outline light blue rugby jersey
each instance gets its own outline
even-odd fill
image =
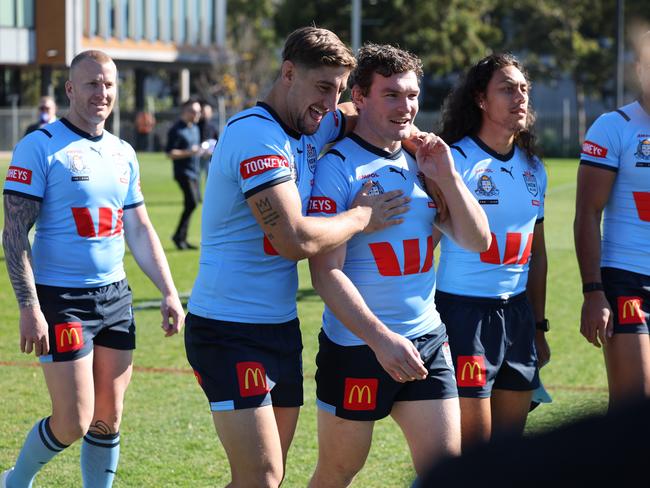
[[[409,212],[404,215],[404,223],[371,234],[359,233],[347,242],[343,271],[357,288],[371,311],[391,330],[408,338],[420,337],[442,324],[435,307],[434,299],[436,280],[433,259],[432,233],[436,210],[434,202],[426,193],[415,159],[401,149],[392,154],[370,144],[353,133],[340,142],[319,161],[309,207],[310,215],[330,216],[349,209],[356,195],[367,180],[375,182],[372,192],[377,193],[400,190],[411,199]],[[323,315],[323,329],[331,341],[344,346],[360,345],[365,343],[338,320],[326,305]]]
[[[230,119],[213,153],[203,202],[201,250],[199,272],[193,288],[188,308],[191,313],[205,318],[242,323],[271,324],[287,322],[297,317],[296,294],[298,285],[297,262],[279,256],[263,233],[245,200],[268,187],[293,180],[301,194],[303,215],[306,211],[318,157],[323,147],[344,134],[345,119],[339,110],[325,116],[317,132],[309,136],[300,134],[285,125],[271,107],[260,102],[255,107],[242,111]]]
[[[505,298],[525,291],[527,282],[534,228],[535,224],[542,221],[544,216],[544,201],[547,184],[546,172],[542,162],[536,158],[534,166],[529,162],[525,152],[515,146],[509,155],[499,155],[477,138],[468,136],[451,146],[456,168],[472,194],[479,202],[487,215],[492,236],[491,248],[481,254],[463,249],[446,236],[441,239],[441,252],[438,273],[438,290],[459,295],[498,298]]]
[[[581,164],[603,168],[617,173],[608,201],[604,210],[602,243],[601,248],[601,265],[650,275],[650,253],[648,247],[650,240],[650,116],[637,101],[612,112],[601,115],[590,128],[582,147]]]
[[[98,287],[124,279],[123,257],[125,248],[122,218],[124,210],[143,204],[144,200],[141,192],[139,167],[135,152],[130,145],[106,131],[101,136],[93,137],[73,125],[64,118],[26,135],[16,146],[5,181],[4,194],[14,194],[41,202],[32,249],[35,280],[38,284],[65,287]]]

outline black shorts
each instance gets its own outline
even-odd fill
[[[650,318],[650,276],[616,268],[602,267],[601,274],[605,293],[613,312],[614,333],[648,334]]]
[[[49,355],[39,357],[41,362],[59,362],[75,360],[89,354],[95,345],[121,350],[135,350],[135,322],[132,309],[132,295],[127,279],[96,288],[71,288],[42,285],[35,285],[42,312],[48,324],[50,349]]]
[[[389,415],[395,402],[452,398],[457,398],[458,394],[455,382],[452,358],[450,353],[444,326],[440,326],[433,332],[412,340],[429,372],[427,379],[400,383],[392,379],[377,360],[371,348],[367,345],[351,346],[341,346],[330,340],[322,330],[319,335],[319,351],[316,358],[317,369],[316,378],[318,407],[340,418],[361,421],[372,421],[381,419]]]
[[[225,411],[259,407],[271,404],[278,407],[297,407],[303,405],[302,344],[298,318],[282,324],[246,324],[208,319],[189,313],[185,322],[185,345],[187,357],[199,384],[207,397],[212,411]]]
[[[535,319],[525,292],[506,299],[470,297],[446,293],[438,290],[435,297],[436,307],[447,327],[451,352],[455,359],[456,375],[460,397],[479,398],[491,397],[492,388],[508,390],[525,391],[534,390],[540,385],[535,344]]]

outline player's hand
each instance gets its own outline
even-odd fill
[[[538,368],[542,368],[544,366],[550,361],[551,353],[549,345],[547,341],[545,332],[540,330],[536,330],[535,341],[538,363]]]
[[[183,307],[177,294],[175,293],[164,297],[161,303],[162,327],[166,337],[171,336],[180,332],[184,324],[185,314]]]
[[[613,334],[613,315],[608,301],[603,291],[590,292],[585,294],[581,314],[581,318],[580,331],[587,341],[600,348],[602,343],[604,346]]]
[[[388,374],[396,381],[403,383],[409,381],[426,379],[428,373],[420,356],[418,351],[411,341],[400,335],[389,331],[389,333],[371,346],[378,361]]]
[[[353,200],[352,207],[363,207],[367,208],[369,213],[368,222],[363,231],[368,233],[383,229],[390,226],[401,224],[405,219],[396,217],[407,212],[409,209],[408,203],[411,199],[407,197],[402,197],[403,193],[401,190],[395,190],[379,195],[369,195],[368,192],[373,188],[373,181],[367,180],[362,187]]]
[[[49,344],[48,325],[42,312],[39,306],[29,306],[20,309],[20,348],[23,353],[30,354],[33,350],[36,356],[46,355],[49,354]]]
[[[439,137],[432,133],[420,133],[411,137],[417,148],[416,155],[416,159],[419,168],[426,177],[432,180],[437,181],[444,179],[451,178],[456,174],[455,170],[454,163],[449,146]]]

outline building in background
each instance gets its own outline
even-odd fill
[[[66,68],[77,53],[89,49],[102,49],[116,61],[122,83],[127,82],[132,86],[133,98],[132,108],[134,112],[154,109],[145,97],[163,84],[172,91],[172,106],[190,96],[193,74],[210,67],[214,60],[215,49],[224,45],[225,39],[227,0],[0,0],[0,150],[10,150],[34,114],[35,101],[42,95],[53,95],[61,105],[66,106],[62,85],[57,77]],[[134,113],[122,118],[117,104],[111,126],[113,131],[128,136],[135,133],[133,126]],[[157,74],[163,71],[167,78],[161,82]]]

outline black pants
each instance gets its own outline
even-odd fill
[[[176,232],[174,234],[173,239],[180,242],[186,241],[190,218],[198,204],[199,200],[199,183],[197,179],[190,178],[184,175],[179,175],[176,179],[183,193],[184,201],[184,206]]]

